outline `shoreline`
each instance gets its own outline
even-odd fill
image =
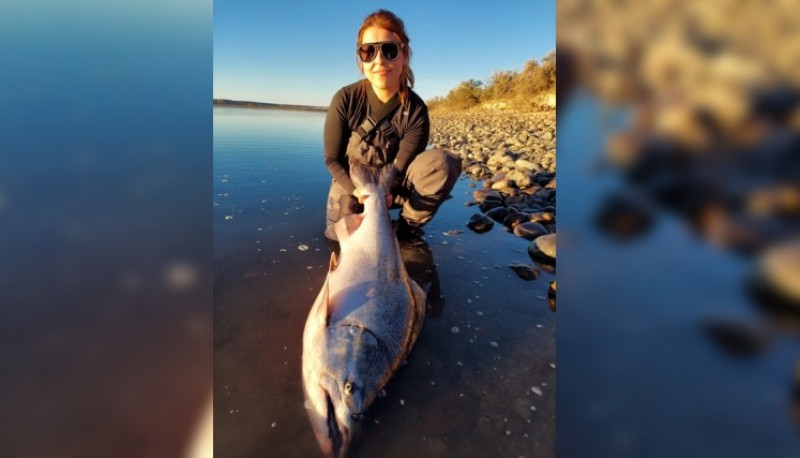
[[[231,107],[240,108],[263,109],[271,109],[299,111],[327,112],[328,108],[329,107],[317,106],[283,104],[268,103],[262,102],[240,101],[226,99],[213,99],[213,107]]]
[[[466,116],[542,116],[546,117],[550,116],[555,117],[555,108],[548,110],[539,110],[527,109],[510,106],[478,106],[465,109],[436,108],[429,111],[431,117]],[[276,109],[283,110],[304,111],[327,112],[328,106],[319,106],[271,103],[264,102],[242,101],[226,99],[213,99],[213,107],[229,107],[263,109]]]

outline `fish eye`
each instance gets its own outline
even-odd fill
[[[353,384],[349,381],[347,381],[344,385],[344,389],[345,395],[349,396],[352,395],[353,390],[354,388]]]

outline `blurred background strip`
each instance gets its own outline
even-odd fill
[[[4,456],[131,457],[182,456],[206,406],[211,390],[211,299],[212,1],[129,2],[13,0],[0,3],[0,85],[3,89],[0,117],[0,346],[3,426],[0,433]]]
[[[800,293],[800,49],[799,8],[792,1],[662,1],[648,2],[559,0],[557,13],[558,161],[562,180],[559,229],[561,247],[559,339],[558,456],[798,456],[800,452]]]

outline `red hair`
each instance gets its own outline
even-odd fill
[[[362,44],[362,38],[364,33],[367,28],[374,26],[387,30],[394,33],[398,36],[409,61],[408,65],[404,64],[401,71],[399,92],[401,101],[405,104],[408,97],[409,89],[413,88],[414,80],[414,76],[410,66],[410,60],[412,52],[410,46],[410,40],[405,30],[404,22],[392,12],[384,9],[379,9],[366,17],[363,22],[358,32],[357,39],[357,47]]]

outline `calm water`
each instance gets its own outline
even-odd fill
[[[603,112],[596,103],[581,95],[559,117],[559,280],[560,324],[559,339],[558,455],[568,457],[599,456],[743,456],[800,456],[800,423],[792,390],[795,368],[800,356],[797,333],[760,311],[745,290],[744,282],[751,264],[745,259],[713,247],[695,237],[678,216],[661,211],[650,231],[630,243],[618,242],[596,231],[592,221],[607,191],[625,187],[616,174],[592,172],[591,162],[599,157],[605,132],[621,121],[621,114]],[[737,356],[703,330],[703,323],[722,317],[769,328],[772,337],[762,350],[748,357]]]
[[[320,456],[303,404],[301,376],[302,331],[307,314],[325,278],[330,252],[324,240],[324,205],[330,177],[322,162],[322,128],[325,114],[283,111],[214,108],[214,328],[215,454],[226,457],[275,456]],[[555,455],[555,314],[549,309],[546,298],[548,285],[556,276],[545,271],[537,281],[523,281],[507,267],[515,262],[531,264],[526,252],[527,242],[496,227],[484,235],[473,234],[464,224],[476,210],[463,204],[471,199],[470,179],[462,178],[433,221],[425,227],[429,253],[405,248],[403,255],[411,272],[431,256],[444,300],[426,320],[421,334],[409,359],[370,410],[361,440],[354,447],[355,456],[473,456],[546,457]],[[442,234],[455,228],[464,232],[453,237]],[[531,390],[539,387],[541,396]]]

